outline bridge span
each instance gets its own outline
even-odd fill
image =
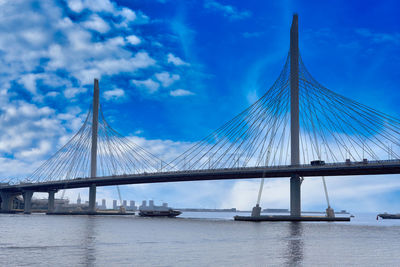
[[[295,175],[303,178],[308,177],[331,176],[353,176],[387,174],[400,174],[400,160],[385,160],[381,161],[371,161],[334,163],[316,166],[308,165],[265,167],[232,168],[183,171],[176,171],[145,173],[130,175],[118,175],[89,178],[81,178],[33,183],[5,184],[0,184],[0,196],[2,200],[1,210],[4,212],[10,211],[11,199],[13,196],[22,195],[25,201],[25,212],[30,214],[30,201],[34,192],[44,192],[49,193],[49,212],[54,211],[54,194],[58,191],[64,189],[88,188],[103,186],[109,186],[133,184],[183,182],[196,181],[219,180],[249,179],[260,178],[289,178]]]
[[[164,183],[215,180],[251,179],[258,178],[288,178],[297,175],[301,177],[338,176],[342,176],[390,174],[400,174],[400,160],[383,160],[385,161],[362,162],[358,162],[327,164],[319,166],[306,165],[290,166],[264,167],[230,168],[223,169],[184,171],[177,171],[146,173],[130,175],[119,175],[89,178],[78,178],[67,180],[52,181],[35,183],[21,183],[14,185],[4,185],[0,186],[0,191],[16,193],[21,194],[26,191],[43,192],[65,189],[86,188],[95,185],[96,187],[103,186],[109,186],[133,184]]]

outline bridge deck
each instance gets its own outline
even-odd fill
[[[69,189],[87,187],[93,184],[97,186],[107,186],[129,184],[160,183],[169,182],[199,181],[208,180],[226,180],[239,179],[268,178],[284,178],[289,177],[294,174],[304,177],[323,176],[338,176],[361,175],[394,174],[400,174],[400,160],[386,160],[388,161],[364,162],[340,163],[334,164],[327,164],[320,166],[305,165],[289,166],[267,167],[254,167],[223,169],[202,170],[180,171],[147,173],[128,175],[121,175],[90,178],[79,178],[68,180],[53,181],[34,183],[22,183],[14,185],[0,185],[0,190],[15,192],[21,192],[25,190],[32,190],[36,192],[47,192],[51,190]]]

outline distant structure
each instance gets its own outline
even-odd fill
[[[100,206],[96,207],[101,210],[106,210],[107,208],[106,203],[106,199],[102,199],[102,204]]]
[[[118,209],[117,204],[117,200],[113,200],[113,210],[117,210]]]
[[[79,205],[81,205],[81,200],[80,193],[78,194],[77,203]]]
[[[145,199],[144,201],[143,199],[142,204],[139,208],[139,210],[166,210],[164,209],[168,208],[168,203],[163,202],[162,206],[158,206],[154,205],[154,200],[149,200],[149,204],[147,207],[147,203]]]
[[[47,210],[48,208],[48,199],[32,199],[31,206],[32,209],[35,210]],[[59,210],[69,206],[70,204],[68,199],[55,199],[54,201],[55,209]]]
[[[137,207],[135,205],[135,201],[132,201],[131,199],[130,204],[127,208],[126,206],[126,210],[131,211],[136,211],[137,209]]]

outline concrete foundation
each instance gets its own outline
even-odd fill
[[[49,194],[48,199],[48,212],[54,212],[55,208],[55,193],[57,192],[53,191],[49,191],[48,194]]]
[[[299,176],[297,175],[293,175],[290,179],[290,212],[291,216],[295,216],[296,217],[301,216],[301,180]]]
[[[321,221],[336,222],[334,221],[341,222],[350,221],[350,217],[332,217],[334,218],[323,216],[294,216],[290,215],[290,216],[286,215],[282,216],[271,216],[263,215],[261,216],[235,216],[234,219],[236,221],[251,221],[255,222],[268,221],[291,221],[295,222],[304,221],[315,221],[313,222]]]
[[[258,203],[255,207],[253,207],[251,216],[254,217],[256,217],[261,215],[261,208]]]
[[[0,196],[2,200],[1,205],[1,211],[4,212],[10,212],[12,209],[12,204],[14,195],[10,193],[6,192],[0,192]]]
[[[31,214],[31,206],[32,202],[31,204],[32,197],[34,192],[32,191],[26,191],[23,193],[24,205],[24,214]]]
[[[96,211],[96,186],[97,185],[93,184],[89,187],[89,212],[91,213],[95,213]]]
[[[335,218],[335,214],[333,209],[329,207],[326,209],[326,216],[329,218]]]

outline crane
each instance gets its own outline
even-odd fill
[[[120,189],[118,185],[117,184],[117,189],[119,197],[120,203],[120,211],[121,213],[125,213],[126,211],[126,207],[123,206],[123,205]]]

